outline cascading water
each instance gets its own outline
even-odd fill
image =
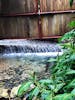
[[[48,71],[48,65],[47,60],[51,58],[51,57],[55,57],[59,54],[60,55],[62,55],[63,52],[60,46],[56,43],[52,43],[49,41],[32,40],[0,40],[0,82],[4,83],[5,89],[6,87],[9,88],[13,88],[11,87],[16,86],[27,79],[28,79],[29,75],[29,73],[31,73],[35,71],[37,74],[39,78],[43,77],[47,78],[50,73]]]
[[[36,54],[34,55],[45,56],[55,56],[59,53],[60,54],[62,54],[62,50],[61,50],[60,46],[59,46],[55,43],[51,43],[48,41],[42,41],[36,40],[38,41],[32,40],[3,40],[5,41],[0,41],[0,54],[7,55],[11,56],[9,55],[17,56],[15,55],[20,56],[24,55],[22,56],[27,55],[33,55]]]

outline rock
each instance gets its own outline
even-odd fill
[[[0,88],[0,98],[4,98],[2,97],[6,98],[9,98],[8,93],[8,89]]]
[[[3,54],[5,50],[5,46],[1,45],[0,46],[0,53]]]
[[[17,94],[18,90],[21,85],[17,86],[19,87],[14,87],[11,91],[10,97],[13,98],[17,96]]]
[[[46,76],[45,73],[45,68],[46,70],[45,66],[46,68],[46,63],[42,63],[42,60],[44,59],[36,59],[38,60],[34,59],[38,57],[31,58],[31,56],[29,60],[29,58],[20,57],[22,58],[9,58],[11,59],[7,58],[1,58],[0,61],[0,82],[4,82],[4,86],[2,86],[6,88],[10,88],[10,89],[14,87],[16,87],[23,82],[27,81],[30,77],[31,73],[35,72],[39,78],[40,74],[41,76],[42,77]],[[31,61],[34,60],[36,61]]]
[[[13,98],[10,100],[21,100],[21,99],[16,97],[17,95],[18,90],[21,85],[20,85],[16,87],[15,87],[10,90],[10,98]],[[5,100],[9,98],[9,92],[8,94],[9,89],[0,88],[0,98],[4,98],[6,99],[2,99],[0,100]]]

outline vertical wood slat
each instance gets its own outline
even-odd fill
[[[71,20],[75,20],[75,14],[60,14],[62,15],[56,14],[58,15],[46,16],[42,17],[42,27],[43,37],[48,37],[53,36],[62,35],[66,32],[70,30],[69,26],[68,28],[68,24]],[[67,18],[67,16],[68,16],[68,17]]]
[[[0,18],[0,38],[28,38],[39,38],[38,21],[38,17],[22,17],[18,16],[20,17],[8,17]],[[40,19],[42,19],[42,29],[43,37],[47,37],[52,36],[61,35],[66,32],[70,30],[68,29],[67,25],[73,18],[71,17],[75,17],[75,14],[53,14],[55,15],[44,16]],[[35,12],[36,10],[36,0],[1,0],[0,1],[2,1],[1,8],[2,6],[2,11],[4,14],[17,13],[22,13]],[[75,9],[75,0],[74,1],[73,7],[71,8],[70,8],[69,4],[69,0],[40,0],[41,7],[41,11],[43,12],[52,11],[62,11],[72,9]],[[4,2],[5,4],[3,7]]]
[[[38,21],[37,17],[5,17],[7,18],[3,17],[5,18],[0,18],[0,38],[39,38],[38,22]],[[68,23],[72,20],[75,20],[75,14],[55,14],[57,15],[42,16],[42,36],[43,38],[46,37],[61,35],[70,30],[68,27]]]
[[[2,11],[1,9],[0,13],[6,14],[15,13],[23,13],[36,12],[36,8],[37,4],[36,6],[36,0],[0,0],[1,7]],[[40,0],[41,10],[42,12],[46,12],[49,11],[47,12],[52,11],[61,11],[70,10],[74,10],[75,8],[75,0],[74,1],[72,8],[71,8],[69,4],[69,0]]]
[[[30,18],[29,23],[30,28],[29,32],[30,34],[30,38],[39,38],[39,34],[38,25],[38,19],[36,18]]]
[[[0,0],[1,3],[1,7],[2,11],[0,13],[6,14],[15,13],[22,13],[35,12],[36,8],[35,10],[36,6],[35,8],[36,4],[36,0]]]
[[[38,22],[37,18],[28,18],[30,17],[26,18],[23,17],[15,18],[10,17],[12,18],[0,18],[0,38],[3,38],[1,37],[6,38],[35,38],[39,37],[38,28],[38,23],[37,20]]]
[[[69,0],[40,0],[41,10],[43,12],[56,11],[61,11],[70,10],[74,10],[75,8],[75,0],[74,1],[73,5],[74,6],[70,7]]]

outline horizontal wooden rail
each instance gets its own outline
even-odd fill
[[[42,38],[36,37],[34,37],[30,38],[32,37],[26,38],[21,37],[17,38],[17,37],[5,38],[1,37],[3,38],[0,37],[0,40],[7,39],[28,39],[28,40],[32,39],[36,40],[34,39],[40,39]],[[42,39],[53,39],[54,37],[54,39],[61,38],[61,36],[59,35],[55,36],[51,36],[47,37],[43,36]]]
[[[72,13],[75,13],[75,10],[69,10],[65,11],[56,11],[46,12],[42,12],[38,13],[40,12],[34,13],[30,12],[32,13],[16,13],[4,14],[0,14],[0,17],[11,17],[24,16],[31,16],[44,15],[57,14]]]

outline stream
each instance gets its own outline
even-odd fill
[[[42,78],[46,78],[50,76],[50,72],[49,68],[47,69],[46,67],[50,67],[54,64],[53,63],[49,64],[47,63],[50,58],[55,57],[58,55],[62,55],[63,53],[63,52],[60,46],[56,43],[52,43],[49,41],[32,40],[0,40],[0,84],[1,82],[0,87],[4,86],[2,87],[7,88],[11,88],[15,86],[17,86],[23,82],[29,79],[31,73],[35,72],[37,76],[39,79]]]

